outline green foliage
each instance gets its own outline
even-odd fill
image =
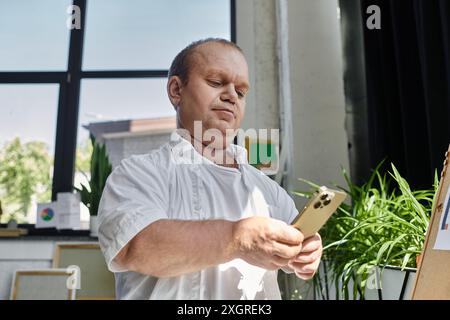
[[[95,138],[91,134],[91,142],[93,147],[92,154],[90,161],[90,178],[88,178],[89,186],[81,185],[81,189],[74,187],[81,194],[81,202],[87,206],[91,215],[93,216],[97,215],[100,200],[106,181],[112,170],[112,168],[107,154],[105,145],[100,145],[95,142]]]
[[[50,175],[52,164],[52,159],[47,150],[47,145],[42,142],[34,141],[21,144],[20,138],[17,137],[5,145],[5,146],[0,152],[0,197],[1,198],[5,216],[4,223],[8,219],[14,219],[20,223],[24,222],[34,196],[36,197],[36,201],[41,202],[49,201],[51,197],[51,182]]]
[[[93,149],[93,147],[90,139],[87,139],[77,147],[76,154],[76,170],[80,172],[82,172],[86,174],[90,172],[90,165]]]
[[[425,190],[412,190],[392,163],[392,172],[383,175],[380,171],[381,163],[374,171],[367,182],[361,186],[353,185],[344,169],[343,174],[347,183],[347,189],[338,187],[350,195],[351,205],[346,203],[342,204],[320,232],[323,239],[324,247],[323,261],[328,269],[327,275],[329,282],[335,284],[337,294],[346,299],[350,299],[349,284],[351,279],[355,284],[353,291],[353,298],[364,298],[366,283],[370,274],[375,266],[379,266],[383,268],[388,265],[402,267],[416,268],[416,258],[422,250],[435,196],[438,188],[438,179],[436,174],[433,188]],[[308,197],[310,192],[296,192],[298,196]],[[319,187],[308,181],[300,179],[314,188]],[[316,284],[320,285],[320,281],[316,280]]]

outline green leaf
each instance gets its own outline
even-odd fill
[[[112,167],[109,161],[105,145],[96,144],[95,138],[91,135],[90,137],[93,148],[90,164],[90,170],[89,189],[83,185],[81,189],[75,188],[81,194],[81,200],[89,209],[91,215],[97,215],[100,201],[107,179],[112,171]]]
[[[415,267],[415,257],[422,250],[428,225],[432,210],[435,204],[439,181],[436,173],[432,188],[421,190],[412,190],[393,164],[391,164],[391,172],[382,173],[383,161],[373,171],[367,182],[361,185],[353,184],[345,169],[341,170],[348,187],[342,190],[347,189],[351,199],[351,204],[342,204],[321,231],[324,247],[323,256],[328,262],[328,277],[334,281],[337,286],[337,295],[342,294],[345,299],[351,298],[348,286],[352,278],[356,282],[352,291],[354,300],[358,296],[363,297],[370,266],[379,265],[382,269],[387,265],[392,265],[404,268],[408,266]],[[299,192],[295,195],[309,197],[309,192]],[[307,181],[310,186],[318,186],[314,182]],[[338,279],[342,281],[338,286]]]

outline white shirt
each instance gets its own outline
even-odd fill
[[[232,144],[228,150],[240,165],[238,169],[216,165],[196,151],[191,144],[174,132],[171,141],[149,154],[134,156],[124,160],[112,173],[108,179],[99,205],[99,241],[109,269],[115,273],[117,299],[281,299],[277,279],[277,272],[267,270],[251,265],[240,259],[177,277],[159,278],[129,271],[114,262],[114,256],[139,232],[153,222],[162,219],[200,220],[211,219],[221,219],[236,221],[249,216],[268,216],[290,223],[297,214],[294,202],[283,188],[257,169],[247,163],[246,149]]]

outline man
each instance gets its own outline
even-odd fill
[[[99,240],[109,268],[115,273],[117,297],[121,299],[281,299],[277,281],[277,269],[293,272],[302,279],[311,279],[318,267],[322,251],[320,235],[305,240],[300,231],[288,225],[298,213],[292,199],[278,184],[247,163],[245,149],[231,143],[245,111],[245,101],[249,88],[248,66],[241,50],[233,43],[220,39],[208,39],[193,43],[178,54],[170,68],[167,89],[169,98],[177,113],[177,127],[188,135],[174,134],[171,141],[156,151],[124,160],[109,177],[101,200],[99,212]],[[219,131],[219,137],[205,138],[207,130]],[[196,133],[195,121],[200,121],[202,127],[200,136]]]

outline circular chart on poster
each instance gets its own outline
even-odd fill
[[[50,208],[44,208],[40,213],[40,217],[41,215],[42,220],[47,221],[51,221],[54,216],[54,211]]]

